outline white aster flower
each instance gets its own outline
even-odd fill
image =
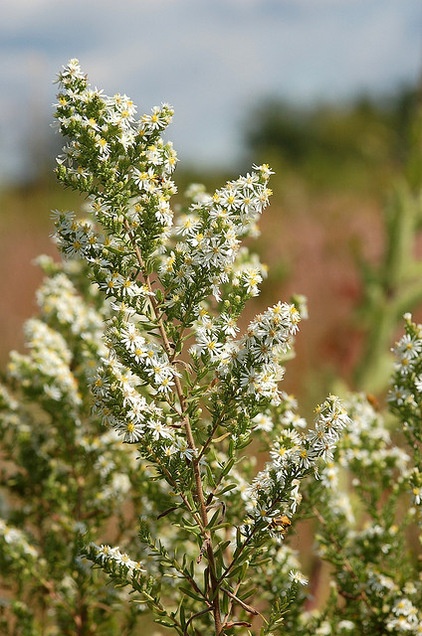
[[[292,582],[303,586],[307,586],[309,581],[307,577],[306,577],[298,570],[290,570],[289,573],[289,577]]]

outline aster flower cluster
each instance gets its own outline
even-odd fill
[[[16,528],[8,526],[1,518],[0,520],[0,540],[8,545],[7,556],[11,561],[18,562],[22,565],[28,565],[28,561],[35,561],[38,557],[37,549],[33,545],[29,544],[27,538],[23,532]]]
[[[154,293],[142,275],[150,269],[149,260],[159,252],[173,224],[173,213],[168,200],[177,191],[171,178],[177,159],[171,143],[164,143],[161,134],[171,120],[173,110],[167,105],[153,109],[152,113],[135,120],[135,107],[127,96],[116,95],[111,98],[90,87],[75,59],[59,75],[60,88],[56,116],[60,133],[70,138],[59,161],[58,178],[66,184],[90,195],[89,211],[100,226],[101,230],[88,219],[77,219],[73,213],[56,212],[57,240],[65,255],[86,258],[92,265],[96,281],[109,297],[142,313]],[[170,317],[192,321],[200,300],[210,292],[221,299],[221,285],[228,282],[240,247],[240,238],[254,232],[256,219],[268,203],[270,193],[267,184],[271,171],[265,164],[244,177],[229,183],[212,197],[206,196],[195,202],[173,230],[174,237],[181,237],[161,260],[160,272],[166,293],[163,306]],[[258,268],[250,265],[237,274],[237,291],[243,300],[257,294],[261,275]]]
[[[31,381],[32,390],[43,396],[43,401],[51,400],[56,401],[63,399],[71,417],[74,417],[81,402],[75,379],[69,368],[71,354],[63,337],[40,320],[33,318],[28,321],[25,326],[25,334],[30,351],[30,355],[23,355],[12,351],[9,367],[10,376],[18,379],[26,377],[27,382]]]
[[[24,329],[27,354],[11,352],[4,384],[0,384],[0,431],[2,462],[0,481],[2,489],[0,531],[0,582],[11,601],[3,598],[0,616],[0,633],[12,633],[16,622],[30,633],[37,635],[56,628],[62,633],[72,633],[80,618],[79,614],[86,611],[85,622],[110,627],[115,618],[110,615],[94,616],[94,600],[102,596],[105,603],[114,603],[119,595],[110,590],[104,594],[102,583],[95,580],[89,568],[83,566],[79,554],[82,533],[86,541],[102,535],[112,516],[132,542],[135,536],[133,514],[126,508],[134,502],[134,486],[141,478],[132,447],[120,446],[115,431],[105,429],[94,412],[90,384],[94,379],[102,356],[106,354],[104,339],[104,321],[109,309],[102,305],[94,288],[87,283],[86,270],[76,261],[60,264],[46,256],[37,260],[47,275],[37,293],[38,316],[28,320]],[[50,608],[42,626],[39,622],[40,606]],[[132,613],[126,601],[121,597],[121,607]]]
[[[280,403],[280,394],[278,385],[284,374],[284,370],[280,363],[282,359],[283,354],[287,354],[290,349],[301,318],[299,311],[294,304],[279,303],[256,317],[248,326],[246,333],[234,347],[229,347],[230,356],[222,361],[217,369],[217,373],[236,385],[242,393],[246,403],[251,399],[257,403],[264,397],[274,404]]]
[[[276,441],[271,451],[272,461],[258,474],[245,494],[248,514],[251,520],[245,528],[246,535],[253,531],[256,526],[261,531],[266,531],[277,538],[283,539],[302,499],[300,491],[301,481],[312,472],[318,476],[319,459],[325,462],[332,461],[334,451],[344,428],[350,427],[351,421],[344,408],[337,397],[331,396],[316,409],[315,428],[305,432],[293,427],[285,429]]]
[[[170,197],[176,190],[171,178],[177,159],[171,143],[164,143],[161,134],[171,120],[173,111],[167,104],[155,109],[135,122],[136,107],[126,95],[103,96],[102,92],[90,87],[76,60],[72,60],[59,76],[60,89],[56,111],[57,125],[61,133],[69,139],[57,169],[58,178],[67,185],[90,195],[89,211],[98,223],[99,227],[89,219],[78,219],[71,213],[56,212],[57,240],[65,255],[86,258],[91,265],[96,281],[107,296],[120,303],[126,302],[141,313],[151,291],[137,282],[140,267],[139,254],[135,247],[136,242],[142,243],[142,257],[146,263],[159,246],[172,223],[173,214],[169,204]]]
[[[389,401],[396,410],[401,409],[401,413],[408,425],[412,427],[414,434],[419,436],[420,432],[414,424],[420,421],[421,417],[420,404],[420,395],[422,391],[422,369],[421,365],[422,349],[422,326],[413,322],[410,313],[404,316],[405,324],[405,333],[393,349],[395,356],[395,373],[389,395]]]
[[[138,584],[139,579],[144,575],[146,571],[141,562],[132,560],[126,553],[122,553],[117,547],[112,547],[106,544],[103,544],[99,546],[94,543],[90,543],[84,550],[84,554],[94,562],[101,566],[107,573],[113,575],[113,578],[121,583],[126,584],[130,582],[134,585]]]
[[[191,306],[196,308],[199,299],[211,292],[218,301],[222,299],[222,286],[231,280],[233,288],[230,295],[239,295],[238,303],[258,294],[258,286],[262,279],[259,268],[250,264],[234,274],[234,264],[240,249],[240,238],[256,233],[256,221],[268,203],[271,192],[267,184],[272,173],[267,165],[254,166],[254,171],[235,181],[228,182],[224,188],[217,190],[213,196],[205,195],[191,205],[184,215],[177,220],[175,233],[178,240],[174,248],[163,261],[160,271],[164,285],[169,294],[168,305],[172,306],[171,315],[183,315]]]
[[[405,324],[405,333],[393,349],[395,356],[395,372],[388,398],[392,408],[400,412],[415,436],[421,437],[420,431],[417,425],[421,419],[420,405],[422,389],[422,326],[413,322],[411,314],[405,314],[404,318]]]
[[[93,387],[93,391],[98,400],[97,411],[101,414],[103,421],[114,428],[118,434],[123,435],[123,441],[130,443],[138,443],[146,437],[149,431],[152,437],[168,439],[172,438],[171,429],[162,425],[165,416],[161,408],[152,401],[148,401],[137,389],[139,378],[130,373],[116,360],[111,357],[103,361],[103,365],[99,368],[98,375]]]
[[[388,401],[392,412],[398,415],[404,423],[404,431],[414,456],[414,467],[409,478],[409,483],[413,501],[417,508],[419,519],[422,519],[422,325],[413,322],[411,314],[405,314],[404,318],[405,326],[405,333],[394,348],[395,360],[395,371],[388,396]]]
[[[345,405],[349,414],[353,421],[353,426],[349,427],[343,436],[339,444],[335,462],[331,461],[322,469],[321,476],[324,485],[331,490],[330,498],[341,496],[344,502],[347,495],[347,490],[341,487],[342,473],[346,470],[353,472],[353,487],[364,493],[370,494],[375,499],[381,482],[382,488],[387,488],[399,478],[401,486],[408,474],[411,459],[407,452],[393,442],[383,414],[372,405],[365,394],[356,393],[348,397]]]
[[[321,484],[323,488],[317,505],[320,522],[318,537],[320,556],[332,564],[335,574],[332,583],[333,603],[342,597],[341,608],[337,611],[339,620],[351,620],[355,630],[359,626],[364,633],[400,633],[404,631],[418,635],[422,621],[422,616],[416,608],[420,602],[422,591],[413,554],[404,540],[405,535],[418,519],[417,511],[409,505],[409,484],[413,484],[417,463],[413,463],[412,452],[406,452],[393,441],[385,417],[377,408],[372,398],[361,393],[348,397],[345,405],[353,423],[342,436],[335,453],[335,461],[330,462],[321,469]],[[315,615],[308,624],[315,628],[318,622]],[[400,568],[397,567],[397,554],[400,554]],[[411,587],[408,581],[418,581]],[[403,615],[397,610],[403,606]]]

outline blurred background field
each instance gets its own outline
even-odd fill
[[[363,261],[376,264],[382,258],[386,245],[383,210],[392,192],[393,185],[402,179],[408,163],[409,150],[418,110],[420,95],[418,86],[408,86],[381,97],[361,96],[342,104],[319,103],[306,107],[276,99],[262,100],[244,116],[240,133],[243,151],[231,170],[195,169],[180,163],[176,169],[175,180],[181,194],[190,182],[203,182],[210,191],[251,168],[251,163],[268,162],[275,171],[271,184],[274,194],[260,224],[261,235],[251,246],[268,266],[270,275],[263,285],[260,297],[250,303],[245,321],[264,308],[296,292],[308,298],[309,320],[302,323],[296,347],[298,357],[289,363],[284,388],[311,403],[321,399],[330,388],[335,377],[339,377],[353,387],[358,388],[355,373],[365,339],[365,326],[359,313],[362,297],[362,282],[358,264]],[[32,261],[42,252],[58,256],[49,237],[53,229],[49,214],[52,209],[79,209],[83,201],[57,184],[53,175],[54,157],[60,149],[59,139],[51,137],[45,139],[37,159],[39,168],[30,177],[1,189],[0,197],[0,295],[2,302],[0,321],[0,362],[3,369],[10,349],[22,347],[22,324],[36,309],[34,294],[42,275]]]

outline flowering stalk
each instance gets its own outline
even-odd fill
[[[269,200],[268,180],[271,172],[267,166],[254,166],[253,172],[230,182],[210,196],[198,188],[189,207],[175,219],[169,200],[176,190],[171,176],[177,160],[173,146],[160,137],[172,117],[172,109],[166,104],[135,120],[135,105],[125,95],[106,96],[90,87],[75,59],[61,73],[56,117],[60,131],[69,139],[56,171],[62,183],[89,194],[89,220],[62,211],[56,213],[57,242],[64,256],[84,259],[89,265],[91,277],[110,304],[111,314],[107,324],[107,352],[92,384],[98,415],[126,441],[137,444],[141,456],[174,493],[174,505],[158,513],[158,518],[169,517],[193,543],[190,570],[152,541],[147,527],[142,539],[188,581],[178,610],[159,619],[184,635],[198,622],[207,625],[211,612],[216,636],[248,622],[233,619],[244,612],[257,615],[241,590],[248,566],[264,536],[282,538],[284,530],[276,521],[280,515],[287,527],[300,502],[299,482],[317,468],[317,459],[329,457],[347,418],[334,397],[322,407],[315,431],[305,434],[288,429],[289,444],[285,459],[274,461],[247,491],[248,506],[237,503],[228,515],[230,496],[238,487],[231,476],[239,451],[249,445],[257,417],[271,419],[285,398],[278,387],[284,371],[282,361],[290,350],[301,316],[295,304],[279,303],[251,321],[245,335],[238,338],[237,320],[248,299],[256,295],[264,270],[241,248],[241,239],[257,232],[256,222]],[[89,557],[115,575],[115,551],[90,547]],[[126,577],[159,615],[162,608],[129,569]],[[187,618],[184,607],[189,595],[205,605]],[[198,583],[196,569],[204,569],[202,587]],[[266,486],[257,487],[261,476]],[[119,555],[119,568],[126,568]]]

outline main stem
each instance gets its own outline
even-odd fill
[[[187,412],[186,401],[180,379],[175,373],[174,377],[175,387],[181,409],[182,423],[186,433],[186,437],[189,449],[193,451],[192,467],[194,475],[195,489],[194,495],[198,505],[202,526],[201,528],[209,566],[209,570],[211,593],[210,603],[212,604],[216,636],[222,636],[223,630],[221,615],[219,592],[219,584],[216,571],[216,566],[211,534],[208,528],[208,516],[201,477],[199,466],[199,459],[196,446]],[[140,250],[131,231],[128,221],[126,219],[125,226],[135,251],[138,262],[143,273],[145,283],[151,293],[150,300],[162,341],[167,354],[171,360],[174,351],[171,346],[162,320],[149,277],[145,272],[145,268]]]

